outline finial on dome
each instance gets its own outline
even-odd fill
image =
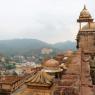
[[[86,5],[84,5],[84,9],[86,9]]]
[[[93,19],[91,15],[87,9],[85,5],[84,6],[84,7],[82,11],[80,13],[79,19],[76,21],[81,22],[93,22]]]

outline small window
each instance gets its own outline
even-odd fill
[[[93,44],[95,47],[95,42]]]

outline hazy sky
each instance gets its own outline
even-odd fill
[[[95,17],[95,0],[0,0],[0,40],[7,39],[24,38],[28,38],[39,39],[50,43],[61,42],[68,40],[70,40],[74,41],[77,33],[78,31],[78,25],[76,21],[78,17],[80,12],[83,8],[84,4],[85,4],[93,17],[94,19]]]

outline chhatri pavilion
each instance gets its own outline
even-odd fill
[[[95,22],[94,22],[92,17],[88,10],[87,9],[85,5],[83,9],[80,13],[80,15],[77,21],[78,22],[80,23],[80,27],[77,37],[77,46],[78,50],[80,47],[84,53],[87,54],[91,55],[95,55]]]
[[[26,89],[25,89],[17,94],[18,95],[53,95],[54,84],[53,81],[54,77],[45,72],[44,73],[41,69],[41,71],[36,72],[36,74],[35,74],[26,81],[26,85],[27,85]]]
[[[47,61],[43,63],[43,69],[41,69],[45,72],[46,72],[51,75],[55,76],[55,78],[60,79],[63,71],[64,70],[60,68],[60,64],[59,61],[58,61],[54,59],[51,59],[47,60]]]

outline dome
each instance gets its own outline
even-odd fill
[[[89,24],[84,25],[82,28],[82,30],[95,30],[95,22],[91,22],[93,23],[90,23],[90,27],[89,29]]]
[[[74,53],[73,52],[72,50],[68,50],[65,52],[65,56],[69,57],[70,56]]]
[[[89,12],[86,8],[86,6],[84,6],[84,8],[81,12],[79,17],[80,19],[83,18],[88,19],[92,18]]]
[[[59,67],[59,62],[54,59],[50,59],[46,61],[43,65],[45,67],[49,67],[54,68]]]
[[[51,73],[62,72],[62,68],[61,70],[59,62],[54,59],[50,59],[46,61],[43,65],[43,69],[41,69],[45,72]]]

